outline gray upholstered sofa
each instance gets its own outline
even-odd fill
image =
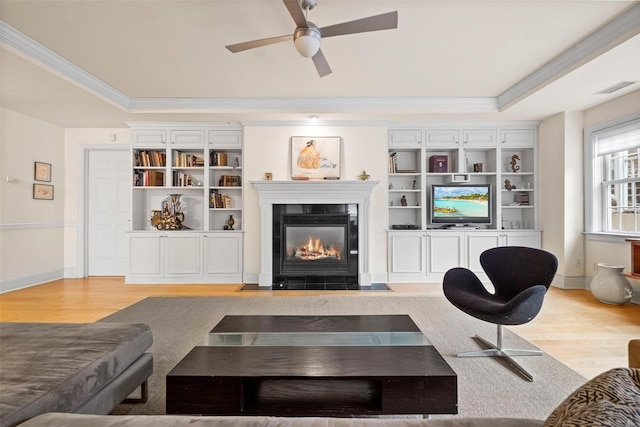
[[[519,419],[513,418],[472,418],[416,419],[387,419],[293,418],[261,417],[173,416],[167,415],[145,416],[98,416],[60,413],[43,414],[25,422],[19,427],[230,427],[369,427],[563,427],[572,426],[591,427],[624,426],[635,427],[640,426],[640,370],[636,364],[639,360],[640,340],[635,340],[629,343],[629,360],[630,368],[619,368],[608,371],[587,382],[572,393],[554,410],[546,420]]]
[[[88,414],[107,414],[140,386],[142,401],[146,396],[146,382],[153,370],[153,356],[145,351],[152,345],[152,334],[149,325],[96,323],[85,324],[63,323],[24,323],[2,322],[0,326],[0,427],[11,427],[37,415],[49,412],[70,412]]]
[[[233,426],[252,427],[360,427],[372,426],[399,427],[563,427],[571,426],[592,427],[624,426],[635,427],[640,426],[640,369],[626,368],[618,368],[606,372],[589,381],[579,388],[554,410],[546,420],[538,420],[507,418],[488,418],[404,419],[372,419],[308,418],[245,417],[183,416],[93,416],[70,414],[43,414],[26,422],[19,427],[82,427],[86,426],[99,427],[229,427]]]

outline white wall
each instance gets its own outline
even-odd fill
[[[0,153],[0,175],[2,179],[0,185],[0,293],[35,284],[63,278],[64,203],[65,189],[64,132],[62,128],[7,109],[0,109]],[[52,182],[42,182],[54,186],[54,200],[33,200],[34,168],[34,161],[52,164]],[[17,182],[6,182],[6,176]]]
[[[545,173],[539,173],[539,185],[540,189],[539,198],[540,203],[539,218],[540,227],[542,231],[542,248],[558,256],[559,265],[558,270],[560,275],[565,268],[564,249],[564,226],[565,204],[564,173],[564,113],[559,113],[545,120],[539,126],[539,169]]]
[[[386,200],[387,178],[387,126],[245,126],[244,131],[244,180],[245,190],[244,223],[245,237],[244,262],[245,282],[258,283],[257,277],[260,270],[260,238],[259,199],[255,188],[248,182],[263,180],[265,172],[271,172],[274,180],[291,180],[291,163],[290,136],[342,136],[342,157],[341,180],[356,180],[358,175],[364,170],[371,175],[371,179],[381,181],[373,190],[371,199],[370,262],[373,282],[386,282],[387,232],[387,213]]]
[[[86,129],[75,129],[65,129],[64,136],[65,173],[64,179],[66,191],[64,199],[64,217],[66,226],[64,237],[64,261],[65,277],[74,278],[85,277],[86,268],[85,219],[85,190],[83,185],[86,180],[84,168],[84,163],[88,150],[111,149],[130,150],[130,128]]]
[[[582,112],[559,113],[543,121],[539,129],[539,142],[540,174],[540,224],[543,231],[542,247],[558,257],[558,271],[552,285],[562,288],[584,288],[583,268],[584,264],[583,212],[582,131]]]

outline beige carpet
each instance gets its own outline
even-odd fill
[[[527,382],[494,358],[456,358],[456,353],[479,348],[471,337],[477,333],[491,341],[495,341],[495,326],[472,318],[457,310],[443,298],[431,297],[374,295],[360,296],[345,296],[332,294],[323,296],[271,297],[150,297],[99,321],[107,322],[145,323],[150,325],[154,336],[154,343],[151,350],[154,356],[154,373],[150,381],[150,399],[146,404],[117,406],[115,414],[165,414],[165,376],[204,336],[224,315],[233,314],[328,315],[355,314],[408,314],[457,373],[459,394],[459,416],[472,417],[515,417],[544,419],[571,392],[585,381],[583,377],[555,359],[545,354],[540,357],[518,357],[518,362],[534,376],[534,383]],[[504,342],[507,348],[536,348],[507,329]]]

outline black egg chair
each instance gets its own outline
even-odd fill
[[[557,257],[546,251],[529,247],[506,246],[489,249],[480,254],[480,263],[494,287],[494,293],[490,292],[473,272],[465,268],[452,268],[444,275],[443,288],[445,296],[455,307],[474,317],[497,325],[497,340],[496,345],[477,335],[473,338],[483,347],[483,350],[458,353],[457,357],[470,357],[493,356],[502,358],[520,374],[528,380],[533,382],[533,377],[525,369],[512,359],[512,356],[521,356],[542,355],[541,350],[528,350],[508,349],[503,347],[503,326],[524,324],[532,320],[540,312],[545,295],[557,271]]]

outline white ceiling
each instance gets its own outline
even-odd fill
[[[4,21],[1,53],[2,106],[66,127],[113,127],[130,120],[297,121],[316,113],[324,120],[400,121],[451,120],[539,120],[561,111],[583,110],[640,88],[640,82],[607,96],[593,93],[623,80],[640,81],[640,1],[449,0],[320,0],[308,18],[320,27],[395,10],[399,11],[398,29],[328,38],[322,41],[322,49],[334,73],[320,79],[311,60],[300,56],[290,42],[233,54],[223,47],[228,44],[293,33],[295,25],[281,0],[0,0],[0,18]],[[614,31],[624,25],[626,30],[618,34]]]

